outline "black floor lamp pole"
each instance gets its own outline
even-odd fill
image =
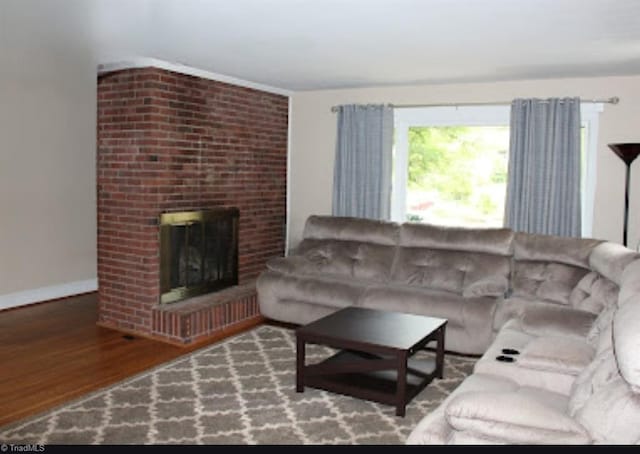
[[[640,143],[620,143],[618,144],[610,144],[608,145],[624,162],[626,166],[625,195],[624,215],[623,238],[623,244],[627,246],[628,213],[629,207],[629,194],[630,176],[631,164],[640,153]]]
[[[629,199],[629,186],[630,176],[631,162],[626,165],[626,172],[625,195],[625,203],[624,214],[623,245],[627,247],[627,237],[628,221]]]

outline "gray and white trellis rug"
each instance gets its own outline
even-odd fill
[[[262,326],[214,344],[112,386],[39,415],[0,428],[0,442],[10,444],[109,444],[168,444],[303,445],[403,444],[413,427],[471,373],[475,359],[450,355],[445,356],[445,379],[436,379],[408,404],[405,417],[396,417],[394,407],[309,388],[302,393],[295,393],[295,336],[293,330],[267,325]],[[307,362],[315,362],[333,353],[328,347],[309,345],[307,349]]]

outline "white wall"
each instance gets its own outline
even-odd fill
[[[96,268],[96,190],[95,186],[96,102],[96,64],[87,44],[88,30],[65,30],[57,19],[60,15],[83,14],[82,8],[58,11],[50,3],[30,1],[27,7],[20,7],[17,1],[1,1],[0,6],[0,308],[62,296],[95,288]]]
[[[290,190],[290,233],[289,246],[293,247],[300,241],[305,220],[310,214],[330,214],[336,127],[336,116],[330,110],[333,105],[352,103],[424,104],[509,101],[517,97],[530,97],[579,96],[584,99],[601,99],[617,96],[621,99],[618,105],[605,104],[600,119],[597,164],[597,174],[593,237],[622,242],[624,204],[624,191],[625,165],[606,145],[615,142],[640,142],[640,76],[576,79],[553,79],[471,84],[431,85],[299,92],[292,96]],[[640,158],[632,167],[630,197],[628,245],[634,249],[640,240]]]

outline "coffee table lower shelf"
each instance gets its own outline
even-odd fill
[[[396,414],[404,417],[404,409],[407,403],[428,385],[432,380],[438,376],[437,367],[435,358],[420,359],[410,358],[407,361],[406,383],[404,392],[398,392],[398,370],[395,366],[397,360],[392,357],[381,357],[362,352],[343,350],[319,363],[304,366],[302,385],[363,399],[396,406],[397,410]],[[376,363],[383,364],[379,361],[385,361],[390,364],[390,368],[379,370],[365,370]],[[349,370],[343,373],[339,370]],[[298,389],[299,393],[304,389]]]

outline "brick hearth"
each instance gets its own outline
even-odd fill
[[[155,68],[137,68],[101,75],[98,81],[98,157],[97,161],[99,324],[113,328],[188,342],[241,320],[259,316],[253,283],[268,259],[283,254],[285,237],[288,97]],[[185,301],[159,307],[159,215],[164,212],[210,209],[216,207],[237,207],[240,211],[239,236],[239,286],[222,292],[218,295],[201,296],[197,301]]]

